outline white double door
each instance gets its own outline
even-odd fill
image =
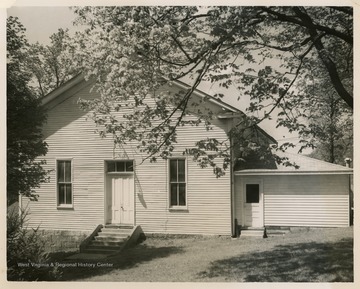
[[[113,224],[123,224],[134,225],[134,181],[133,174],[127,174],[123,175],[119,174],[112,175],[107,175],[107,218],[106,222]]]

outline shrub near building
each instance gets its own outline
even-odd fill
[[[11,210],[7,216],[7,279],[10,281],[26,281],[49,280],[55,280],[60,277],[60,273],[56,267],[51,267],[49,264],[49,257],[45,250],[45,243],[38,232],[38,228],[34,229],[28,229],[23,226],[26,220],[27,212],[23,210],[19,217],[19,215],[16,210]]]

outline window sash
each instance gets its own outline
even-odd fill
[[[134,171],[134,167],[133,162],[132,160],[125,160],[121,161],[108,161],[107,164],[107,172],[110,173],[129,173]]]
[[[186,172],[185,159],[171,159],[169,164],[170,168],[169,184],[170,192],[170,206],[186,206]]]
[[[69,160],[58,160],[57,163],[57,184],[58,204],[59,206],[66,205],[72,205],[72,162]]]
[[[59,205],[71,205],[72,203],[72,185],[70,184],[66,184],[62,183],[58,185],[59,199]]]
[[[260,185],[258,184],[246,184],[246,203],[259,203],[260,201]]]

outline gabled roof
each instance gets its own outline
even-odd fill
[[[62,94],[75,86],[80,83],[85,81],[83,74],[79,74],[69,80],[61,86],[51,92],[42,98],[42,105],[48,104],[50,102]],[[227,112],[236,113],[240,112],[240,110],[226,103],[221,100],[203,92],[195,88],[194,94],[202,98],[207,98],[210,102],[215,104],[222,108]],[[184,82],[178,81],[172,81],[172,83],[182,89],[187,89],[191,87]]]
[[[59,97],[69,90],[73,90],[72,93],[67,97],[71,97],[75,92],[83,87],[79,84],[86,82],[82,72],[69,80],[61,86],[51,92],[42,98],[42,105],[46,105]],[[208,99],[212,103],[222,108],[223,112],[217,116],[220,119],[235,118],[241,116],[246,116],[243,112],[237,108],[228,104],[220,99],[206,93],[200,90],[195,89],[193,93],[199,97]],[[171,82],[182,89],[187,89],[191,87],[187,84],[178,80]],[[258,126],[257,125],[257,129],[266,137],[273,143],[277,143],[275,139],[270,135]],[[91,84],[90,80],[87,85]]]
[[[44,105],[48,104],[50,102],[55,99],[62,94],[72,88],[76,85],[84,81],[85,81],[84,77],[82,74],[78,74],[69,80],[59,87],[49,93],[42,98],[41,104]]]
[[[209,99],[209,101],[218,105],[227,110],[231,113],[242,113],[240,110],[228,104],[220,99],[216,98],[215,97],[204,92],[198,89],[195,89],[194,93],[200,97]],[[174,84],[183,89],[189,89],[190,87],[189,85],[181,81],[177,80],[178,81],[173,81]]]
[[[313,175],[320,174],[353,174],[353,169],[348,167],[335,164],[319,160],[299,154],[278,151],[274,153],[280,157],[286,157],[290,163],[294,163],[300,168],[296,168],[293,166],[286,166],[282,164],[276,164],[276,169],[249,169],[239,170],[234,173],[237,175],[280,175],[303,174],[309,174]]]

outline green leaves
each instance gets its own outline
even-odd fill
[[[37,43],[29,45],[26,51],[26,57],[23,59],[25,71],[31,76],[31,82],[34,92],[38,97],[42,97],[60,86],[79,72],[77,68],[73,66],[73,63],[69,45],[70,37],[68,34],[68,30],[59,29],[58,32],[50,36],[51,41],[50,45],[44,45]]]
[[[42,169],[43,161],[36,159],[46,154],[47,150],[47,145],[42,139],[41,125],[46,121],[46,113],[40,105],[40,100],[35,97],[28,85],[30,78],[24,68],[24,50],[27,46],[27,42],[23,35],[24,30],[18,20],[10,17],[7,22],[8,38],[7,87],[7,196],[8,204],[18,200],[19,193],[32,199],[37,199],[33,189],[47,180],[46,171]]]
[[[7,40],[6,38],[7,44],[7,59],[11,59],[11,57],[15,57],[19,55],[18,53],[23,51],[27,47],[28,43],[25,34],[26,29],[25,28],[19,21],[17,17],[10,16],[7,20],[7,30],[6,34]]]
[[[194,161],[196,161],[201,168],[212,167],[214,174],[217,178],[225,175],[225,171],[229,168],[231,161],[229,146],[224,142],[220,142],[214,138],[206,138],[195,143],[196,147],[190,149],[186,149],[183,154],[187,155],[192,156]]]
[[[95,121],[102,136],[110,134],[118,145],[130,141],[139,142],[139,149],[155,161],[157,155],[165,158],[170,155],[177,140],[178,127],[204,124],[207,129],[215,116],[212,111],[202,108],[203,103],[193,100],[192,93],[201,82],[213,83],[219,97],[226,95],[226,89],[239,99],[251,98],[246,111],[251,120],[250,128],[266,119],[277,117],[277,127],[285,127],[291,132],[297,132],[303,141],[300,145],[312,147],[319,131],[310,126],[311,122],[310,108],[318,109],[322,104],[318,99],[327,92],[318,87],[333,87],[341,98],[352,93],[352,41],[352,15],[333,8],[323,7],[236,7],[218,6],[211,7],[157,6],[121,7],[79,7],[73,8],[78,15],[78,23],[89,26],[85,32],[77,34],[68,45],[72,53],[72,64],[83,72],[86,78],[95,80],[95,88],[101,95],[101,99],[82,103],[83,107],[91,110],[91,118]],[[205,156],[199,152],[207,149],[201,145],[213,145],[213,149],[222,145],[208,140],[196,143],[199,151],[192,150],[202,166],[209,165],[214,167],[215,174],[221,175],[211,156]],[[172,91],[171,85],[173,80],[182,80],[192,84],[182,92]],[[197,121],[185,119],[189,109],[199,117]],[[225,160],[230,157],[224,153],[228,148],[213,151]],[[122,113],[121,120],[115,117],[116,112]],[[233,93],[235,87],[239,92]]]

